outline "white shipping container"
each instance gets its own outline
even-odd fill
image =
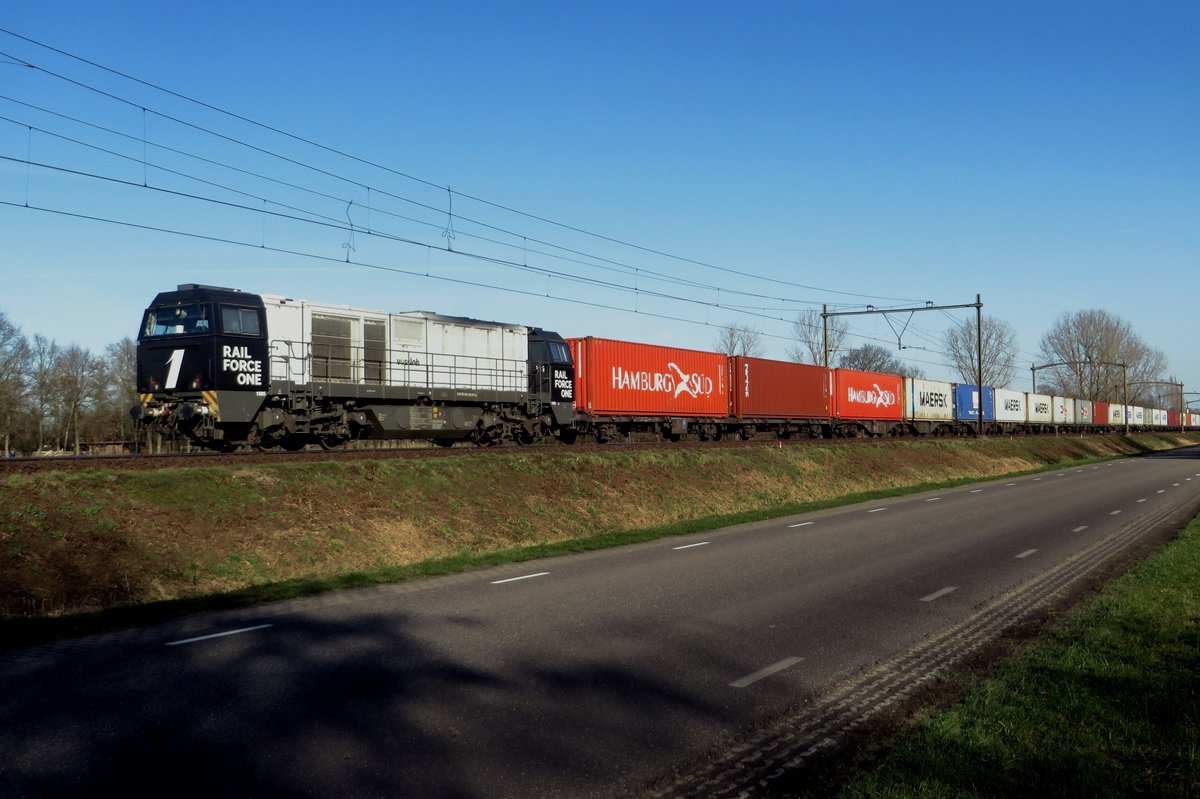
[[[933,381],[905,377],[906,401],[905,405],[906,415],[909,419],[936,421],[946,421],[953,420],[953,385],[948,382]]]
[[[1136,425],[1141,426],[1147,424],[1145,408],[1141,406],[1132,406],[1130,409],[1130,423]]]
[[[1043,423],[1048,424],[1053,422],[1053,399],[1050,395],[1046,395],[1027,393],[1028,422],[1032,423]]]
[[[1073,424],[1075,420],[1075,399],[1056,396],[1053,399],[1053,422],[1056,424]]]
[[[1111,403],[1109,407],[1109,423],[1112,425],[1124,425],[1126,421],[1124,410],[1125,406],[1115,403]]]
[[[1156,427],[1164,427],[1167,425],[1166,418],[1166,412],[1159,409],[1153,409],[1150,411],[1151,415],[1151,424]]]
[[[995,388],[995,417],[998,422],[1016,422],[1023,423],[1027,421],[1026,410],[1027,406],[1025,393],[1006,389]]]

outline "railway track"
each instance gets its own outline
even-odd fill
[[[696,449],[732,448],[737,449],[806,446],[905,446],[914,442],[940,440],[935,438],[900,438],[878,437],[814,439],[805,438],[781,439],[764,437],[747,441],[732,439],[717,441],[684,440],[676,442],[628,440],[603,444],[577,442],[572,445],[551,442],[525,447],[506,446],[498,447],[459,446],[448,448],[421,445],[382,449],[348,449],[328,451],[314,448],[295,452],[244,450],[231,453],[205,451],[153,454],[105,454],[0,458],[0,475],[53,471],[67,471],[190,468],[201,466],[216,466],[420,458],[507,456],[517,452],[531,454],[600,453],[635,449],[673,451]],[[1086,434],[1091,436],[1116,434]]]

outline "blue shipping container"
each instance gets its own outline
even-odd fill
[[[978,388],[973,385],[955,384],[955,419],[961,421],[978,421]],[[994,388],[985,386],[983,401],[984,421],[994,421],[995,416],[994,401]]]

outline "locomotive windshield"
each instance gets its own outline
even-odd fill
[[[142,332],[142,338],[178,335],[207,334],[213,331],[210,321],[212,316],[211,308],[208,304],[195,303],[169,307],[152,308],[147,311]]]

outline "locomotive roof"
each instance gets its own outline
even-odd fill
[[[531,328],[527,325],[490,321],[467,317],[446,315],[430,311],[416,310],[393,312],[340,304],[324,303],[286,297],[280,295],[266,294],[262,296],[272,302],[280,304],[290,304],[307,305],[316,310],[335,312],[361,313],[412,318],[421,318],[439,322],[464,326],[477,326],[496,327],[516,330],[527,331]]]
[[[153,305],[166,305],[181,304],[187,302],[229,302],[256,307],[263,307],[262,299],[259,295],[243,292],[237,289],[196,284],[180,284],[175,291],[161,292],[153,300]]]

